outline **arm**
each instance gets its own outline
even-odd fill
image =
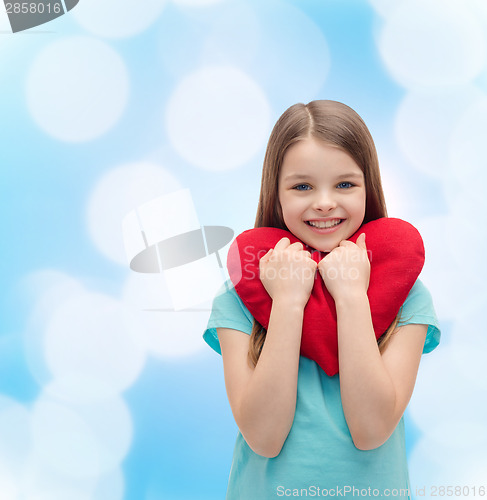
[[[343,242],[320,263],[320,271],[327,287],[334,298],[337,311],[340,382],[343,409],[354,443],[360,449],[366,450],[375,448],[383,444],[393,432],[405,410],[413,390],[427,329],[426,325],[406,325],[396,331],[382,355],[379,351],[373,328],[367,294],[370,265],[368,261],[364,237],[360,237],[355,244],[348,242]],[[327,271],[332,267],[339,269],[338,279],[330,280],[327,276]],[[355,272],[347,272],[353,267]]]
[[[373,449],[383,444],[393,432],[405,410],[413,391],[427,329],[426,325],[411,324],[399,328],[392,336],[382,356],[379,351],[370,316],[370,308],[367,296],[351,297],[337,303],[339,360],[340,368],[340,386],[344,413],[355,444],[361,450]]]
[[[277,244],[274,250],[261,259],[261,279],[273,301],[266,339],[256,367],[249,366],[248,359],[249,342],[250,338],[247,334],[226,329],[217,329],[222,351],[226,387],[230,405],[236,422],[243,436],[249,445],[256,453],[268,457],[274,457],[278,455],[291,428],[295,411],[300,347],[304,307],[309,297],[314,280],[316,264],[302,248],[300,244],[290,245],[287,238]],[[290,271],[295,264],[302,270],[313,271],[304,279],[298,279],[299,273],[283,273],[278,270]],[[278,271],[269,273],[273,278],[266,278],[263,274],[270,270]]]

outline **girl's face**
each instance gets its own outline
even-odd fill
[[[364,177],[362,170],[349,155],[339,148],[312,138],[307,138],[292,145],[285,154],[278,181],[278,195],[282,210],[284,221],[289,231],[307,245],[322,252],[329,252],[338,246],[341,241],[349,238],[359,229],[365,216],[366,196]]]

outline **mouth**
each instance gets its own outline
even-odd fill
[[[336,219],[322,220],[309,220],[304,222],[309,226],[319,229],[328,229],[333,228],[341,224],[345,219],[341,219],[335,218]]]

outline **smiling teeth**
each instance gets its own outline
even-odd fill
[[[337,225],[341,222],[341,219],[334,219],[336,220],[322,221],[307,221],[308,224],[314,227],[321,228],[329,228],[333,227]]]

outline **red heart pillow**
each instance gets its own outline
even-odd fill
[[[397,218],[381,218],[365,224],[348,240],[355,242],[361,233],[366,233],[366,243],[371,264],[371,272],[368,293],[374,329],[377,339],[385,332],[394,319],[420,273],[424,263],[424,247],[420,233],[410,224]],[[272,302],[259,277],[259,259],[283,237],[288,237],[292,243],[301,241],[288,231],[275,228],[264,227],[247,230],[240,234],[231,245],[228,255],[227,264],[230,277],[239,296],[254,318],[267,329]],[[315,282],[308,302],[304,311],[301,354],[317,362],[329,377],[338,373],[338,356],[337,323],[335,304],[321,277],[317,271]],[[306,247],[311,253],[314,260],[318,263],[326,254]]]

